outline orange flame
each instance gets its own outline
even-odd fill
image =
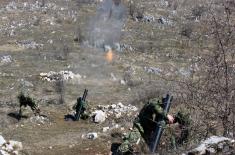
[[[106,54],[106,59],[108,62],[112,62],[113,58],[113,51],[110,49]]]

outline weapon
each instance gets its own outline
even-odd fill
[[[80,116],[84,111],[85,110],[84,107],[83,103],[85,102],[88,92],[88,91],[89,90],[85,89],[82,97],[79,97],[77,100],[76,110],[75,119],[77,122],[80,118]]]
[[[83,94],[82,101],[85,101],[87,96],[88,91],[89,90],[85,89]]]
[[[153,134],[153,140],[151,141],[150,148],[151,153],[155,153],[159,144],[160,140],[162,134],[164,129],[162,125],[158,123]],[[168,94],[167,93],[166,98],[163,99],[164,107],[164,112],[167,113],[168,113],[171,105],[171,100],[172,102],[173,97]],[[163,118],[162,118],[160,122],[164,121],[163,120]]]

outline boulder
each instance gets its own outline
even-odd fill
[[[235,141],[235,140],[229,138],[217,136],[212,136],[201,143],[197,148],[193,149],[187,153],[185,154],[188,155],[198,155],[215,154],[221,152],[225,153],[224,152],[224,149],[227,148],[234,147]],[[226,149],[226,152],[229,152],[229,149]]]
[[[2,146],[5,142],[6,144],[6,141],[0,134],[0,146]]]
[[[106,113],[101,110],[98,110],[96,111],[95,112],[94,122],[96,123],[101,123],[105,121],[106,117]]]
[[[23,147],[22,142],[14,141],[15,140],[10,140],[9,143],[14,149],[15,150],[19,151],[23,149]]]
[[[14,149],[12,145],[8,143],[7,143],[1,148],[4,150],[8,152],[12,152]]]
[[[0,155],[11,155],[9,153],[3,150],[0,150]]]
[[[108,127],[103,127],[103,132],[107,132],[110,128]]]

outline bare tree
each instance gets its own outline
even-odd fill
[[[204,22],[204,27],[205,26],[207,30],[206,34],[202,34],[209,40],[209,45],[200,52],[200,56],[197,61],[193,61],[192,66],[197,66],[198,69],[193,71],[193,75],[191,79],[185,82],[182,82],[186,91],[184,92],[186,95],[185,101],[190,104],[187,105],[197,110],[200,115],[201,119],[198,123],[204,126],[207,132],[203,133],[205,137],[210,133],[214,134],[212,128],[216,131],[222,129],[223,136],[230,136],[234,135],[234,115],[234,94],[235,90],[234,83],[234,53],[235,30],[231,20],[232,20],[234,16],[234,12],[227,3],[222,1],[221,3],[211,4],[209,11],[207,16],[208,20]]]

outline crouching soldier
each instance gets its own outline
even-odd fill
[[[34,99],[29,96],[25,96],[22,92],[18,95],[18,99],[20,104],[19,116],[21,119],[22,113],[22,106],[26,107],[29,106],[33,112],[35,116],[38,115],[40,115],[40,110],[38,106],[35,102]]]
[[[185,144],[183,143],[187,143],[188,140],[190,135],[190,126],[191,122],[190,118],[189,113],[185,112],[181,110],[182,111],[180,111],[173,117],[175,118],[174,123],[178,123],[178,128],[180,129],[180,133],[177,135],[173,130],[172,134],[172,138],[171,139],[172,145],[174,148],[175,149],[179,146]]]
[[[87,119],[89,116],[86,112],[88,105],[86,99],[86,98],[88,91],[86,88],[85,90],[82,97],[80,97],[77,99],[77,103],[73,106],[73,108],[76,112],[74,118],[75,121],[77,121],[81,118],[83,119]]]
[[[132,129],[130,129],[131,131],[123,138],[123,142],[118,148],[117,153],[118,155],[131,154],[135,154],[133,153],[138,152],[139,148],[139,144],[141,140],[141,134],[138,128],[134,125]]]
[[[174,123],[174,117],[164,112],[164,106],[163,102],[165,98],[160,99],[156,98],[149,100],[144,106],[135,120],[133,126],[133,130],[124,138],[124,142],[119,146],[118,151],[117,149],[118,154],[133,154],[133,152],[137,152],[134,150],[141,140],[141,137],[143,137],[145,141],[148,145],[150,145],[152,138],[151,140],[151,136],[153,133],[157,123],[162,123],[162,119],[163,120],[167,123],[171,124]]]
[[[83,101],[81,97],[80,96],[77,100],[77,102],[73,107],[74,111],[75,109],[75,113],[74,117],[75,121],[78,121],[80,118],[85,119],[89,117],[90,116],[86,113],[87,107],[87,101]]]

